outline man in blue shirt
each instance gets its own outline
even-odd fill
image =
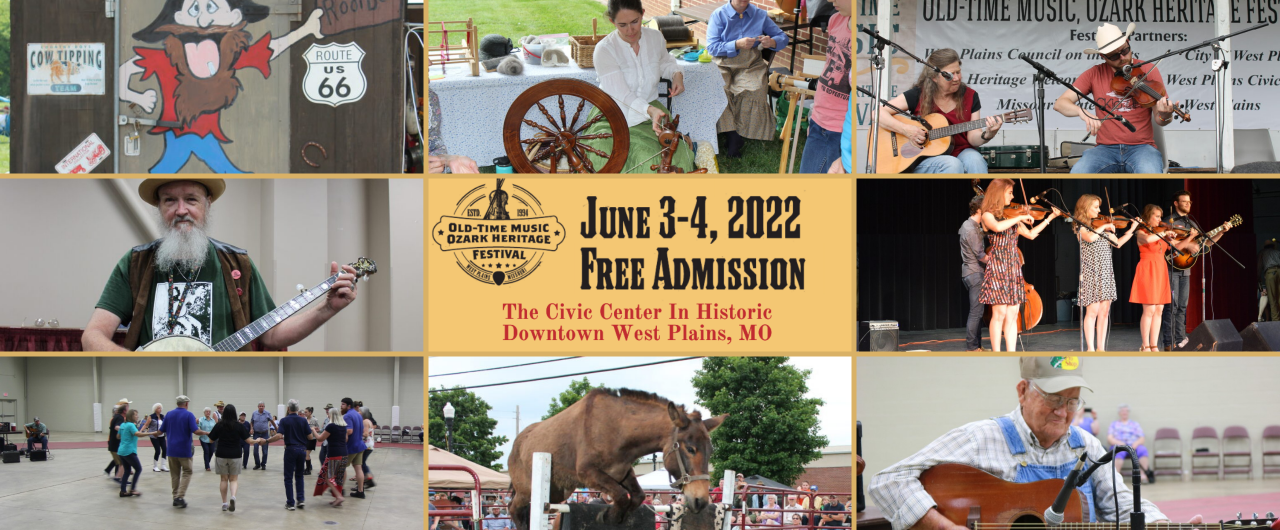
[[[192,475],[193,435],[199,436],[208,435],[206,431],[199,430],[196,417],[188,410],[190,399],[184,395],[176,397],[176,408],[166,413],[164,422],[160,429],[165,435],[170,472],[174,507],[185,508],[187,504],[184,498]]]
[[[707,49],[723,75],[728,104],[717,125],[718,132],[726,133],[728,141],[726,156],[739,157],[746,138],[767,141],[775,139],[776,119],[769,101],[766,81],[768,66],[761,53],[765,49],[779,51],[787,47],[789,39],[768,16],[766,11],[751,4],[749,0],[732,0],[713,13],[708,22]]]
[[[265,411],[265,403],[261,401],[258,404],[257,410],[253,412],[251,419],[253,435],[253,439],[265,439],[269,437],[271,429],[278,429],[271,414]],[[267,443],[254,446],[253,455],[255,463],[254,470],[265,470],[267,461],[268,447]],[[261,458],[259,461],[259,447],[261,447]]]
[[[366,448],[363,439],[363,416],[354,408],[354,401],[348,397],[341,400],[341,408],[344,421],[347,425],[347,438],[348,464],[354,467],[357,491],[351,493],[350,497],[365,498],[364,488],[365,480],[362,467],[363,461],[363,452]]]
[[[483,523],[483,530],[514,530],[515,526],[512,523],[510,518],[501,515],[499,506],[491,506],[491,513],[484,518]]]
[[[298,414],[300,406],[296,399],[289,399],[287,406],[287,416],[280,420],[276,435],[267,440],[267,444],[284,438],[286,443],[284,461],[284,483],[287,499],[286,510],[295,510],[294,488],[296,484],[297,494],[296,508],[305,508],[304,487],[304,475],[306,448],[306,440],[313,439],[314,435],[308,422]]]

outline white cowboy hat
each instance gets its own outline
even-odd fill
[[[1132,35],[1136,28],[1136,23],[1130,23],[1125,31],[1122,33],[1118,27],[1108,23],[1106,23],[1099,27],[1095,35],[1095,41],[1097,49],[1091,48],[1083,50],[1085,54],[1098,55],[1103,55],[1108,54],[1120,49],[1128,40],[1128,37]]]

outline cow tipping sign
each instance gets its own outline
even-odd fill
[[[105,95],[105,43],[29,43],[27,47],[27,95]]]

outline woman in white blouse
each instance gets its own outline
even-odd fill
[[[644,10],[640,0],[609,0],[607,15],[616,28],[596,45],[593,58],[601,89],[613,99],[625,115],[630,132],[630,148],[624,171],[638,173],[654,172],[649,168],[660,161],[662,148],[657,139],[662,130],[663,117],[668,115],[668,109],[658,101],[660,79],[671,79],[671,96],[675,97],[684,91],[684,79],[676,60],[667,52],[665,39],[659,31],[643,26]],[[689,171],[695,170],[694,154],[687,142],[681,142],[672,160],[673,165]],[[610,148],[612,139],[583,140],[586,145],[604,151]],[[607,133],[610,127],[602,120],[585,131],[585,135]],[[606,159],[589,152],[588,157],[596,168],[602,167]],[[588,118],[593,118],[599,111],[594,109]]]

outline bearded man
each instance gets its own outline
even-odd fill
[[[167,0],[156,19],[147,27],[133,34],[133,38],[143,42],[163,44],[163,48],[135,48],[135,56],[120,66],[119,79],[120,100],[138,105],[149,114],[156,107],[157,93],[153,88],[140,93],[129,88],[130,79],[138,73],[143,81],[156,76],[164,102],[158,124],[148,134],[165,136],[164,156],[148,171],[152,173],[175,173],[182,169],[193,154],[216,173],[244,173],[229,160],[221,144],[231,142],[220,127],[220,112],[232,105],[243,87],[235,73],[245,68],[256,68],[268,79],[271,73],[270,62],[307,35],[323,38],[320,29],[321,9],[314,9],[306,23],[284,37],[272,39],[269,32],[251,44],[253,36],[245,30],[247,24],[264,20],[270,13],[269,8],[249,0]]]
[[[211,204],[223,194],[227,184],[221,179],[145,179],[139,186],[140,197],[158,208],[161,239],[130,249],[114,267],[81,340],[86,351],[129,351],[154,340],[173,335],[186,335],[212,346],[276,308],[262,277],[245,250],[207,237]],[[286,319],[240,350],[280,350],[302,340],[356,299],[355,269],[345,265],[321,303],[313,304]],[[130,324],[122,349],[111,340],[120,323]],[[338,274],[338,263],[330,262],[331,274]]]

